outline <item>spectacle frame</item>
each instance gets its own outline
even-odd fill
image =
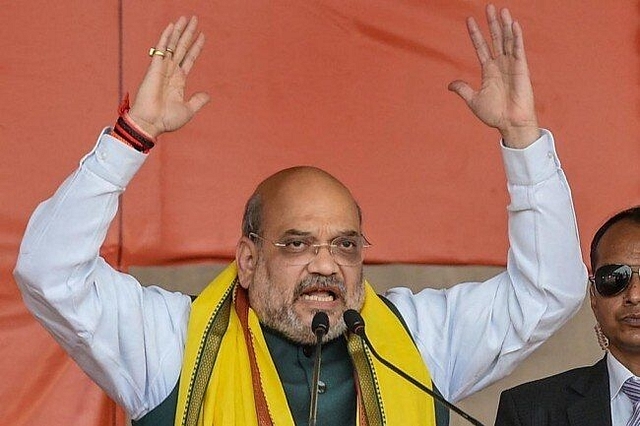
[[[604,297],[612,297],[622,292],[628,287],[631,282],[633,274],[639,274],[640,267],[636,267],[634,271],[630,265],[611,264],[599,267],[593,275],[589,276],[589,280],[595,287],[597,292]]]
[[[336,237],[328,243],[319,244],[314,242],[314,238],[307,238],[295,236],[279,241],[273,241],[253,232],[248,237],[259,239],[269,243],[276,247],[286,260],[289,265],[296,266],[304,266],[310,263],[323,247],[327,248],[334,261],[339,265],[344,266],[354,266],[360,264],[363,260],[363,249],[370,247],[371,244],[364,235],[342,236]]]

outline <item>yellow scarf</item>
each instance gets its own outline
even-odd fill
[[[266,344],[257,316],[248,306],[247,297],[242,288],[237,285],[236,265],[232,263],[210,284],[206,287],[193,304],[188,327],[187,339],[181,375],[175,426],[246,425],[294,425],[283,388]],[[432,399],[380,363],[374,358],[358,336],[349,335],[348,348],[355,366],[358,391],[358,424],[371,426],[408,424],[435,425],[434,403]],[[430,375],[417,349],[398,318],[379,298],[369,284],[365,282],[365,302],[361,313],[367,324],[367,335],[380,355],[421,382],[430,385]]]

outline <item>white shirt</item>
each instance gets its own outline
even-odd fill
[[[78,169],[62,184],[53,197],[38,206],[27,227],[14,274],[29,309],[92,379],[126,410],[133,419],[138,419],[162,402],[175,386],[180,373],[191,302],[189,296],[155,287],[142,287],[134,277],[115,270],[98,255],[109,225],[117,210],[118,197],[143,163],[146,157],[103,132],[93,150],[83,158]],[[426,289],[414,295],[408,288],[391,289],[386,295],[398,308],[407,324],[429,369],[435,384],[448,400],[457,401],[505,376],[578,310],[586,293],[587,273],[582,260],[570,190],[556,154],[552,135],[543,129],[543,137],[523,150],[502,148],[511,201],[508,207],[510,247],[506,271],[482,283],[464,283],[445,290]]]
[[[635,376],[609,352],[606,359],[609,376],[609,383],[611,402],[611,406],[612,426],[625,426],[633,413],[633,403],[625,393],[621,389],[626,380]]]

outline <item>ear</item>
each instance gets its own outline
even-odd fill
[[[243,236],[238,242],[236,249],[236,261],[238,269],[238,279],[240,284],[243,288],[247,289],[252,281],[256,266],[257,260],[257,249],[256,245],[252,240],[245,236]]]

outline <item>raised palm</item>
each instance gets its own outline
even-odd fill
[[[492,41],[491,46],[485,41],[475,20],[471,17],[467,21],[467,28],[481,66],[481,87],[476,91],[465,82],[457,80],[449,84],[449,88],[463,98],[475,115],[486,124],[499,130],[507,144],[516,147],[523,147],[533,142],[539,134],[532,87],[525,54],[521,26],[513,21],[508,10],[504,8],[498,18],[495,7],[489,5],[486,12]]]
[[[130,112],[131,119],[153,137],[178,129],[185,125],[210,99],[208,94],[204,92],[195,93],[189,99],[185,99],[185,90],[187,77],[201,51],[205,39],[201,32],[196,38],[197,20],[194,16],[188,22],[186,18],[182,17],[174,24],[169,24],[163,32],[155,48],[165,56],[160,54],[152,56],[151,63],[139,88]]]

